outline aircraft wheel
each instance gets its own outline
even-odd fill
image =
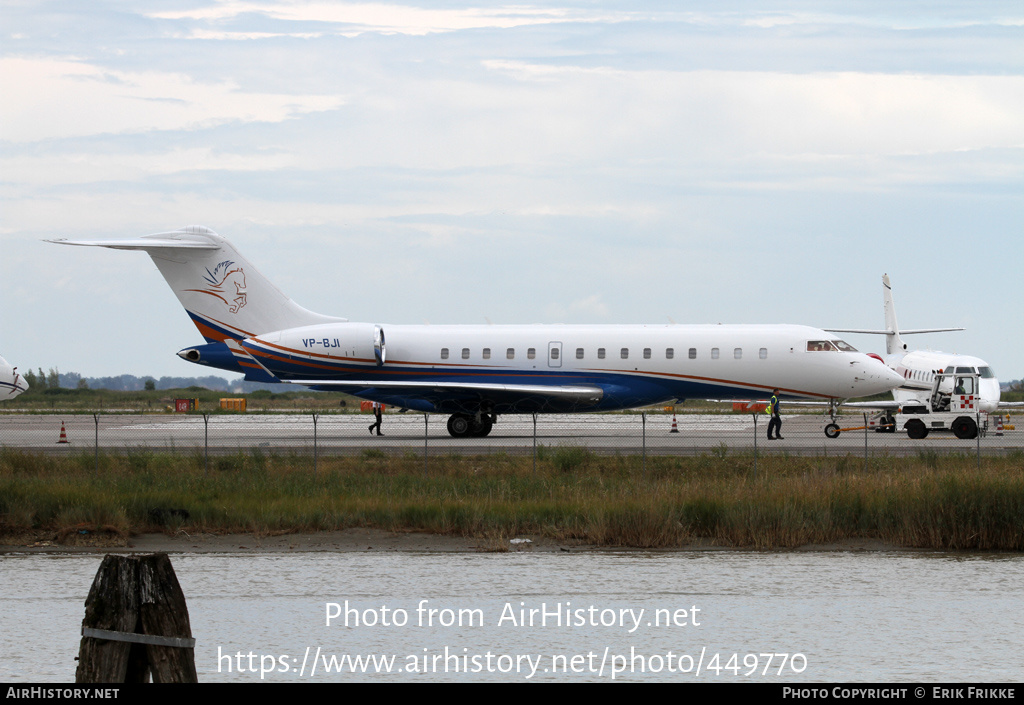
[[[951,426],[955,436],[959,439],[972,439],[977,436],[978,430],[976,422],[970,417],[965,416],[957,418]]]
[[[449,419],[447,423],[447,430],[452,437],[461,438],[471,435],[471,418],[463,414],[453,414]]]
[[[470,435],[474,437],[486,437],[491,431],[494,423],[488,418],[484,416],[478,424],[475,420],[472,420],[471,425]]]
[[[831,423],[826,425],[824,431],[826,436],[831,439],[837,438],[841,434],[840,428],[836,423]]]
[[[912,439],[924,439],[928,434],[928,430],[924,423],[919,419],[910,419],[905,425],[908,437]]]
[[[884,418],[884,422],[887,426],[884,430],[889,433],[895,433],[896,429],[896,421],[893,416],[889,415]]]

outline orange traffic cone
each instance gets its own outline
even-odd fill
[[[63,443],[67,444],[69,442],[67,438],[65,426],[63,420],[62,423],[59,437],[58,444]]]
[[[674,412],[673,417],[670,433],[679,433],[677,425],[676,416]]]

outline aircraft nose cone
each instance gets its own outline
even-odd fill
[[[891,390],[902,385],[904,381],[903,377],[895,371],[882,363],[877,363],[876,367],[872,372],[872,381],[877,385],[877,389],[873,393],[879,393]]]
[[[858,393],[866,396],[889,391],[902,385],[904,381],[903,377],[883,363],[872,357],[866,357],[863,367],[863,378],[858,374]]]

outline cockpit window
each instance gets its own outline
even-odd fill
[[[963,366],[959,366],[955,369],[957,374],[970,374],[975,372],[974,368],[970,367]]]
[[[831,341],[823,340],[819,340],[817,341],[808,341],[806,349],[808,351],[837,351],[837,348],[833,345]]]
[[[834,340],[830,342],[832,342],[840,351],[845,352],[859,352],[854,347],[842,340]]]
[[[991,379],[995,377],[995,376],[990,367],[986,366],[982,366],[978,368],[980,375],[982,379]]]

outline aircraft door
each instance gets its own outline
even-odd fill
[[[553,341],[548,343],[548,359],[549,367],[556,368],[560,368],[562,365],[561,356],[562,358],[562,343],[559,341]]]

